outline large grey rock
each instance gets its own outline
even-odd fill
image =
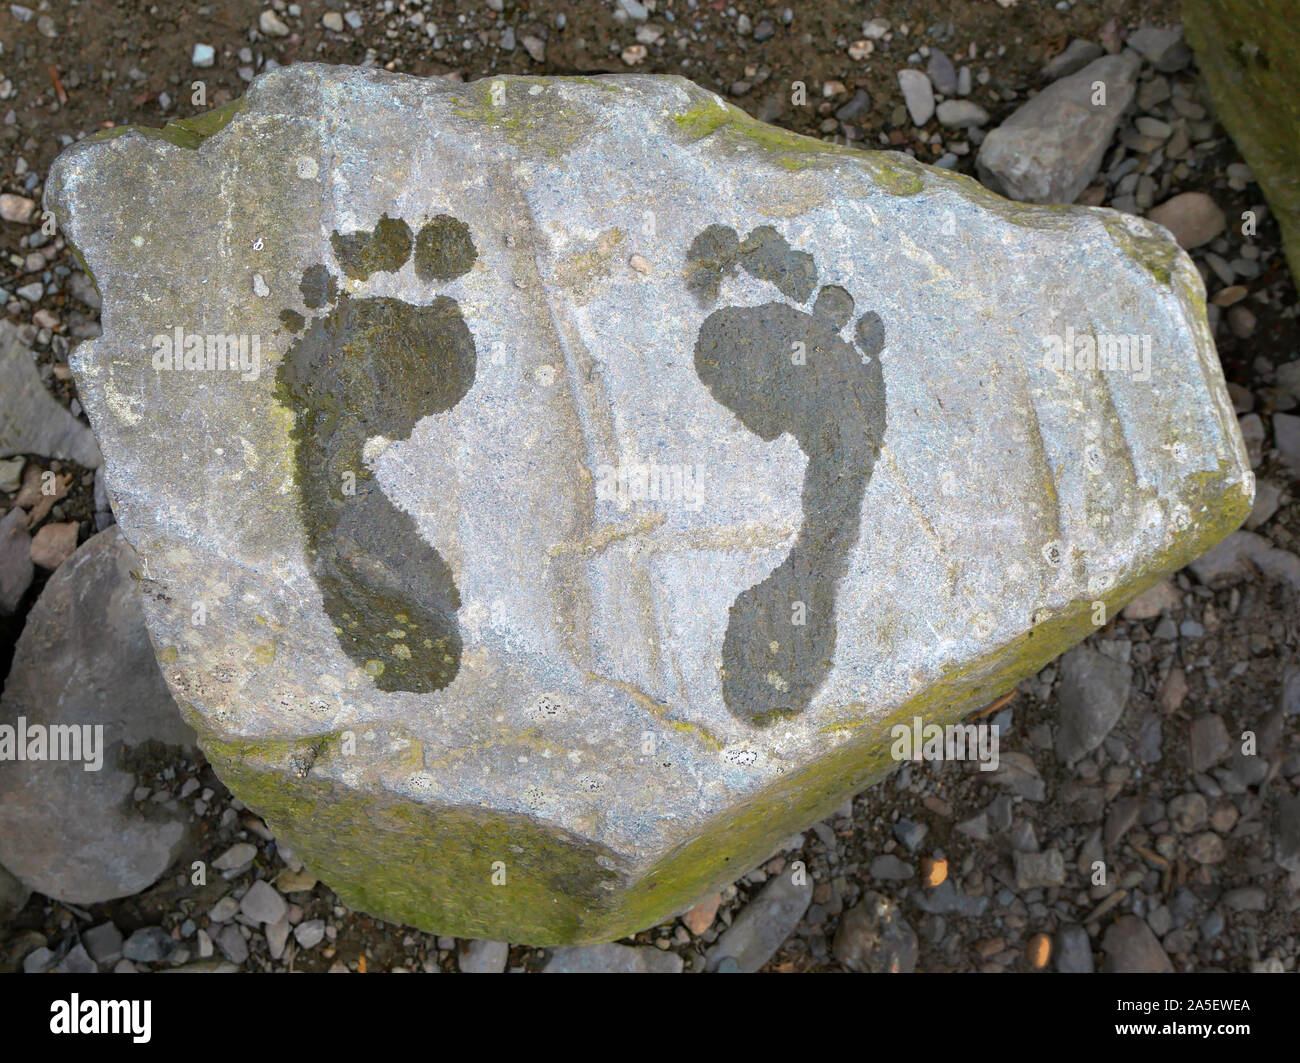
[[[21,454],[34,454],[52,458],[71,460],[90,468],[100,466],[102,458],[91,431],[50,395],[44,386],[30,350],[21,341],[16,327],[10,321],[0,321],[0,458]]]
[[[671,917],[747,870],[893,766],[885,720],[952,721],[985,704],[1091,631],[1095,600],[1109,612],[1234,528],[1250,509],[1252,480],[1205,318],[1200,274],[1161,229],[1111,211],[1026,208],[901,155],[841,149],[761,125],[680,78],[500,78],[461,86],[361,69],[299,64],[260,77],[242,102],[194,124],[85,140],[53,165],[46,201],[96,277],[106,330],[74,355],[80,396],[109,458],[104,475],[120,524],[148,562],[146,610],[166,676],[218,773],[348,905],[451,936],[551,945],[611,940]],[[1045,362],[1050,342],[1140,333],[1151,338],[1151,360],[1128,374]],[[246,336],[242,370],[154,368],[175,328],[207,337]]]
[[[172,862],[186,835],[187,815],[175,806],[152,804],[139,811],[132,800],[137,778],[130,764],[133,752],[146,743],[192,748],[195,736],[180,716],[159,671],[144,623],[140,591],[131,573],[140,564],[115,527],[90,539],[51,576],[26,621],[0,703],[0,756],[6,761],[0,774],[0,862],[32,889],[73,904],[92,904],[138,892],[152,884]],[[82,759],[16,759],[16,750],[47,757],[54,753],[54,727],[60,728],[59,749]]]
[[[1133,52],[1098,58],[1079,71],[1054,82],[1015,111],[983,140],[976,162],[980,179],[989,187],[1016,200],[1037,203],[1071,204],[1096,175],[1119,121],[1134,97],[1140,60]]]

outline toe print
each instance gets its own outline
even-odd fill
[[[291,309],[280,315],[286,326],[300,333],[277,372],[281,400],[295,411],[295,464],[314,574],[343,649],[385,691],[427,692],[444,689],[457,675],[462,648],[456,617],[460,602],[453,574],[442,556],[421,537],[411,517],[391,503],[366,465],[373,449],[407,438],[421,417],[451,409],[471,388],[477,371],[475,342],[455,300],[440,295],[424,306],[384,297],[356,298],[342,292],[326,265],[313,265],[304,272],[299,286],[307,309],[321,312],[309,320]],[[450,280],[467,272],[477,255],[467,227],[444,214],[428,223],[413,240],[406,222],[382,217],[373,231],[333,236],[331,243],[341,271],[357,280],[403,268],[415,248],[417,277]]]
[[[859,534],[861,506],[886,427],[885,388],[879,357],[884,345],[884,324],[873,311],[859,317],[853,345],[840,336],[854,315],[854,298],[840,286],[822,287],[809,313],[783,302],[717,309],[704,320],[694,350],[695,371],[714,397],[766,442],[790,432],[809,459],[802,491],[803,522],[791,553],[765,580],[741,593],[731,607],[723,649],[723,695],[730,712],[761,726],[805,709],[829,673],[836,646],[835,597]],[[723,275],[741,269],[776,286],[786,298],[807,303],[818,280],[812,256],[794,250],[769,226],[757,228],[742,242],[731,228],[712,225],[697,237],[687,254],[687,284],[705,307],[717,299]]]

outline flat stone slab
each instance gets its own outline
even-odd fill
[[[901,155],[842,149],[762,125],[683,79],[642,76],[558,79],[503,77],[462,86],[362,69],[300,64],[259,77],[243,100],[198,122],[86,140],[57,160],[46,197],[103,293],[105,335],[79,348],[73,363],[123,531],[147,564],[146,612],[167,680],[221,777],[351,906],[447,935],[543,945],[609,941],[685,910],[891,768],[889,723],[958,720],[1093,631],[1098,602],[1106,616],[1237,526],[1250,510],[1253,482],[1206,324],[1201,277],[1163,229],[1113,211],[1021,206]],[[1148,353],[1098,371],[1044,356],[1132,335]]]

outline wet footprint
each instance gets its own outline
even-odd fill
[[[830,671],[836,646],[835,599],[860,529],[861,506],[886,427],[885,388],[879,355],[884,345],[884,327],[879,315],[869,311],[857,320],[853,345],[839,336],[854,315],[854,298],[840,286],[822,287],[810,314],[784,302],[717,309],[703,322],[694,349],[695,370],[713,396],[765,442],[790,432],[809,459],[802,491],[803,524],[788,556],[766,579],[740,594],[731,608],[723,649],[723,696],[732,714],[761,726],[805,710]],[[717,300],[723,275],[740,268],[775,285],[787,298],[806,304],[818,279],[812,256],[794,250],[769,226],[758,227],[742,242],[732,229],[712,225],[697,237],[687,254],[687,284],[704,307]]]
[[[453,408],[473,385],[476,371],[476,346],[455,299],[439,295],[423,306],[385,297],[355,298],[340,290],[335,277],[323,263],[306,269],[299,285],[307,309],[320,312],[308,319],[289,309],[280,318],[298,336],[276,373],[280,400],[295,411],[295,467],[314,574],[343,651],[369,674],[379,690],[423,693],[447,688],[458,672],[462,647],[456,617],[461,600],[446,560],[421,537],[412,518],[390,502],[367,465],[388,443],[406,439],[420,418]],[[451,280],[469,271],[477,254],[467,226],[455,218],[440,214],[413,236],[407,222],[383,216],[372,231],[333,235],[331,245],[340,270],[349,277],[364,282],[374,273],[399,271],[413,255],[415,275],[426,282]]]

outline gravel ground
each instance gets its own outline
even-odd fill
[[[196,824],[193,848],[149,891],[85,911],[35,894],[0,930],[0,969],[140,969],[185,966],[255,970],[534,970],[556,968],[983,971],[1048,970],[1295,971],[1300,914],[1300,660],[1297,656],[1300,529],[1295,483],[1300,472],[1300,333],[1294,284],[1261,193],[1215,118],[1194,63],[1153,54],[1142,69],[1136,104],[1080,201],[1155,215],[1190,242],[1211,296],[1211,323],[1260,483],[1251,531],[1160,586],[988,713],[1001,727],[1001,770],[986,774],[970,763],[910,763],[690,913],[611,948],[579,953],[456,941],[395,927],[347,910],[227,791],[205,763],[142,755],[136,799],[190,807]],[[1139,26],[1175,23],[1174,2],[1137,3],[887,3],[870,6],[836,2],[755,8],[717,2],[345,3],[164,5],[86,0],[0,10],[0,191],[10,195],[0,233],[0,307],[33,351],[46,389],[76,416],[82,416],[66,359],[77,340],[99,334],[97,299],[59,235],[46,235],[20,200],[39,202],[44,174],[61,147],[97,128],[193,115],[194,82],[203,81],[208,108],[237,97],[255,72],[307,59],[471,79],[498,72],[561,74],[632,70],[686,75],[767,121],[842,144],[891,147],[972,175],[982,137],[1052,79],[1043,71],[1076,39],[1113,51]],[[112,520],[89,469],[32,455],[0,465],[0,510],[22,508],[48,552],[16,610],[0,620],[0,674],[7,674],[15,638],[59,553]],[[897,76],[910,68],[963,110],[960,124],[913,123]],[[1065,764],[1061,733],[1096,722],[1111,706],[1100,746]],[[51,505],[30,488],[48,470],[64,488]],[[806,866],[812,895],[786,889],[795,860]],[[208,884],[190,884],[190,861],[210,863]],[[807,106],[790,104],[794,81],[806,84]],[[1238,221],[1249,210],[1259,221],[1249,236]],[[1254,755],[1241,755],[1243,732],[1254,738]]]

